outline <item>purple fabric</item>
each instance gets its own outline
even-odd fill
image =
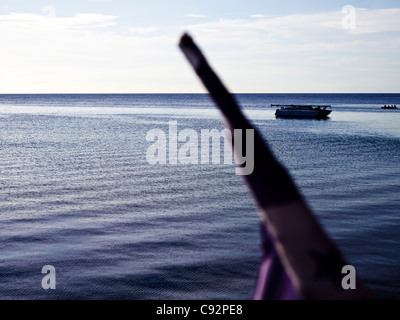
[[[285,271],[281,263],[278,255],[264,225],[261,223],[262,253],[263,251],[262,261],[259,272],[258,280],[254,296],[254,300],[300,300],[301,296],[296,290],[291,280]]]

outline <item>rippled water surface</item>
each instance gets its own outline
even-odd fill
[[[260,258],[258,218],[253,201],[242,179],[231,164],[149,164],[145,156],[151,143],[145,139],[151,129],[163,130],[168,138],[171,121],[177,121],[178,131],[191,128],[200,135],[202,129],[223,129],[220,114],[206,95],[0,95],[0,299],[252,299]],[[400,95],[343,95],[256,94],[237,96],[246,114],[268,142],[275,154],[288,169],[325,228],[376,296],[382,298],[400,298],[400,216],[400,110],[381,110],[384,104],[400,104]],[[275,119],[274,109],[269,106],[276,103],[331,104],[333,111],[328,120]],[[43,290],[41,269],[45,264],[56,267],[56,290]]]

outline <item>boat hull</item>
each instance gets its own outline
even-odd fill
[[[329,110],[299,110],[281,109],[277,109],[275,113],[276,117],[297,118],[312,118],[323,119],[328,117],[328,115],[333,111]]]

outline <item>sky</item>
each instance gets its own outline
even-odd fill
[[[276,1],[262,0],[162,0],[45,0],[0,0],[0,37],[1,41],[0,60],[0,93],[204,93],[204,89],[178,47],[179,38],[186,31],[192,36],[229,89],[235,93],[398,93],[400,86],[400,1],[396,1],[284,0]]]

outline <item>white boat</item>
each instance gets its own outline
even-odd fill
[[[328,115],[333,111],[327,109],[332,107],[328,105],[277,105],[271,104],[271,106],[277,107],[275,114],[277,117],[300,118],[313,118],[324,119],[328,117]]]

